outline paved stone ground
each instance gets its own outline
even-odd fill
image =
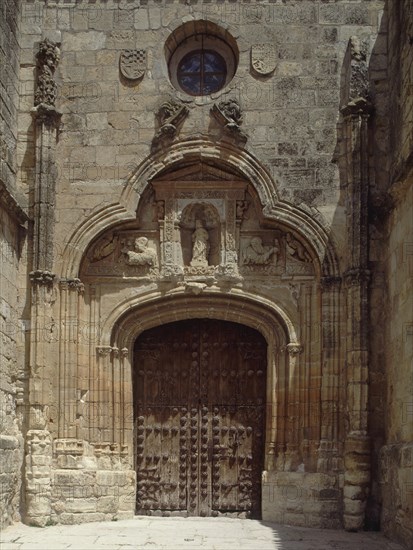
[[[221,550],[402,550],[401,546],[388,540],[379,533],[347,533],[342,531],[324,530],[290,527],[259,521],[221,518],[160,518],[136,517],[135,519],[101,523],[93,523],[70,526],[51,526],[42,529],[19,524],[8,527],[0,535],[0,550],[59,550],[63,549],[84,550],[139,550],[143,549],[164,550],[194,550],[198,549]]]

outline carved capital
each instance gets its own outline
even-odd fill
[[[64,288],[71,290],[75,290],[80,294],[84,292],[84,285],[79,278],[68,278],[66,279],[61,279],[60,282],[61,287]]]
[[[124,347],[120,350],[120,353],[122,357],[127,357],[127,356],[129,352],[128,348]]]
[[[120,353],[120,352],[119,348],[115,347],[112,347],[111,350],[112,356],[116,358],[119,357]]]
[[[360,268],[352,268],[344,273],[344,281],[347,287],[360,285],[369,283],[371,278],[371,273],[369,270]]]
[[[31,113],[38,124],[43,124],[49,128],[58,129],[61,121],[62,113],[52,105],[50,105],[43,103],[41,103],[31,109]]]
[[[109,355],[111,353],[112,349],[112,347],[110,346],[97,346],[96,349],[97,355],[101,357],[105,357]]]
[[[46,270],[37,270],[30,272],[29,276],[32,283],[33,284],[37,285],[52,286],[56,279],[56,275]]]
[[[286,350],[290,356],[294,357],[302,353],[303,349],[303,346],[297,343],[290,343],[286,346]]]
[[[341,112],[344,117],[351,117],[356,118],[361,117],[368,118],[372,113],[374,109],[372,103],[367,99],[362,97],[358,97],[348,103],[348,104],[341,108]]]

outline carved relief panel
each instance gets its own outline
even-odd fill
[[[121,278],[155,278],[159,273],[159,253],[158,236],[154,231],[120,230],[105,235],[94,244],[88,252],[84,260],[82,269],[83,277],[105,278],[110,277]]]
[[[299,240],[290,233],[275,229],[271,230],[242,232],[240,238],[240,273],[244,276],[250,276],[263,274],[281,276],[279,277],[302,276],[314,276],[315,272],[312,257]]]

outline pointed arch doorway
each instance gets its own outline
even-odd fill
[[[135,459],[137,478],[136,513],[148,515],[159,515],[261,517],[261,474],[263,469],[264,449],[267,344],[260,332],[243,325],[227,321],[198,318],[166,324],[144,331],[135,342],[133,378],[135,437]]]

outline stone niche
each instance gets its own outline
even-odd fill
[[[224,271],[238,272],[238,249],[239,237],[237,229],[236,216],[237,204],[245,199],[248,183],[220,170],[210,168],[208,172],[200,172],[198,167],[180,170],[163,176],[152,182],[157,203],[162,205],[164,216],[160,223],[160,238],[161,262],[165,278],[170,274],[181,274],[187,277],[196,277],[215,276]]]

